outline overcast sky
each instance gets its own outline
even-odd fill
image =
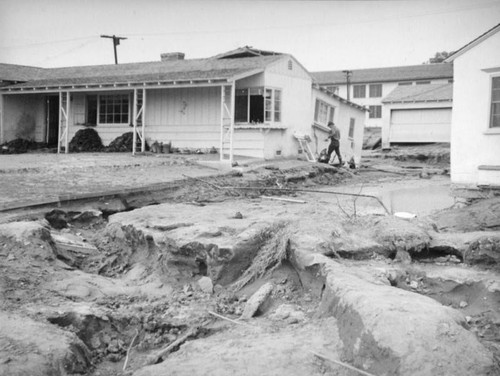
[[[186,0],[180,1],[158,0],[0,0],[0,62],[45,67],[104,64],[114,64],[112,41],[99,36],[105,34],[127,37],[118,47],[119,63],[159,60],[161,52],[184,52],[187,58],[203,58],[246,45],[256,48],[291,53],[310,71],[348,69],[420,64],[439,51],[456,50],[500,22],[500,0],[452,0],[332,1],[238,1]]]

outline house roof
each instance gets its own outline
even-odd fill
[[[483,42],[483,41],[491,36],[497,32],[500,31],[500,24],[497,24],[497,25],[487,31],[478,37],[462,47],[458,50],[456,51],[445,60],[445,62],[451,62],[455,60],[455,59],[475,46]]]
[[[245,46],[223,53],[219,54],[211,58],[218,59],[247,57],[258,56],[281,55],[282,53],[272,51],[268,51],[256,49],[250,46]]]
[[[37,78],[23,83],[6,87],[1,90],[5,91],[32,90],[48,88],[72,88],[76,86],[109,85],[113,86],[120,85],[136,85],[184,81],[188,82],[214,80],[230,80],[262,71],[270,64],[284,57],[281,55],[271,55],[232,59],[199,59],[164,61],[110,65],[84,66],[43,69]]]
[[[43,74],[44,69],[38,67],[28,66],[9,64],[0,63],[0,81],[4,81],[21,82],[31,80],[36,78]]]
[[[401,81],[407,81],[433,79],[448,79],[453,77],[453,64],[437,63],[439,64],[424,64],[408,66],[402,66],[378,68],[351,70],[350,82],[353,84],[360,83],[375,83]],[[322,85],[333,84],[346,84],[346,76],[345,71],[333,71],[311,72],[316,81]]]
[[[398,86],[381,101],[384,103],[397,103],[430,102],[439,102],[452,101],[453,95],[453,84],[449,83],[444,84],[409,85]]]

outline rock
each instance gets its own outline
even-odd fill
[[[391,250],[396,253],[400,250],[406,251],[410,253],[410,255],[417,254],[426,249],[431,239],[428,233],[412,222],[401,219],[391,216],[387,216],[382,219],[371,229],[373,238],[384,247]]]
[[[465,308],[469,305],[468,304],[466,301],[462,301],[459,303],[459,307],[461,308]]]
[[[244,309],[243,313],[241,316],[242,319],[249,319],[256,315],[259,309],[265,302],[269,297],[273,290],[274,286],[270,283],[266,283],[259,288],[250,298],[247,302]]]
[[[243,214],[242,216],[241,212],[236,212],[233,218],[238,219],[243,219]]]
[[[480,343],[475,335],[464,328],[465,318],[458,310],[443,306],[431,298],[386,285],[376,284],[360,275],[354,275],[349,268],[320,255],[312,257],[300,256],[307,267],[317,264],[323,265],[323,273],[326,277],[325,288],[319,310],[319,316],[334,315],[339,323],[339,332],[343,345],[343,358],[357,367],[373,374],[420,376],[435,375],[451,375],[458,376],[495,374],[495,364],[493,355]],[[440,351],[432,351],[435,347]]]
[[[56,208],[45,215],[45,218],[53,228],[58,230],[69,227],[68,226],[68,221],[70,220],[70,216],[65,212]]]
[[[10,359],[0,365],[0,374],[12,376],[39,375],[64,376],[77,373],[82,374],[87,372],[91,365],[90,352],[83,342],[74,334],[59,328],[52,324],[35,321],[27,317],[23,317],[18,314],[14,315],[0,311],[0,359]]]
[[[412,281],[409,283],[409,287],[416,290],[417,288],[418,290],[418,286],[419,286],[417,281]]]
[[[296,323],[304,320],[306,315],[302,312],[298,306],[291,304],[281,304],[269,317],[270,319],[276,321],[282,321],[286,320],[288,324],[289,323]]]
[[[200,278],[197,283],[201,290],[206,293],[212,294],[213,292],[213,283],[211,279],[211,278],[205,276],[201,278]]]

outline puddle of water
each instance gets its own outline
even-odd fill
[[[398,189],[384,192],[381,198],[385,205],[392,213],[399,212],[406,212],[421,215],[426,215],[438,210],[446,209],[452,206],[456,203],[455,197],[450,195],[450,189],[448,184],[444,185],[436,185],[424,187]]]

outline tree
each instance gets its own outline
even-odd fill
[[[429,60],[425,62],[424,63],[424,64],[441,63],[447,58],[454,53],[453,52],[453,51],[448,52],[446,51],[442,51],[440,52],[436,52],[434,56],[434,57],[429,58]]]

